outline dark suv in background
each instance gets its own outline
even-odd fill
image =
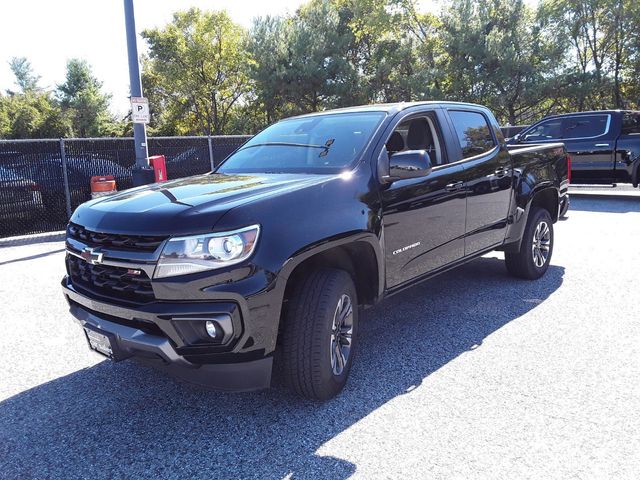
[[[636,188],[640,182],[640,111],[604,110],[559,115],[548,117],[528,127],[509,140],[509,144],[539,144],[559,142],[564,143],[571,158],[572,183],[583,184],[607,184],[630,183]]]

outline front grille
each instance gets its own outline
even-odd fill
[[[67,230],[67,236],[87,244],[92,247],[102,247],[120,250],[143,252],[153,252],[167,238],[160,236],[146,236],[126,235],[95,232],[73,223],[69,223]]]
[[[144,271],[136,269],[130,269],[105,265],[93,265],[71,254],[67,254],[67,268],[72,284],[76,287],[103,296],[138,303],[146,303],[155,299],[150,279]],[[138,275],[132,272],[140,272]]]

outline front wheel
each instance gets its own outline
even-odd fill
[[[298,282],[289,298],[283,333],[282,356],[285,380],[297,393],[310,399],[327,400],[338,394],[345,385],[353,360],[356,336],[358,329],[358,307],[356,290],[350,275],[344,271],[336,269],[320,269],[312,272]]]
[[[546,272],[549,266],[553,250],[554,237],[553,224],[550,214],[547,210],[539,207],[534,207],[530,212],[519,251],[515,253],[505,253],[506,266],[509,273],[517,277],[531,280],[539,278]]]

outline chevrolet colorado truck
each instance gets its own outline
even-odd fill
[[[567,154],[562,143],[509,149],[491,112],[482,106],[459,103],[425,102],[364,106],[303,115],[278,122],[253,137],[211,173],[132,189],[85,203],[73,213],[66,235],[66,270],[62,287],[72,315],[84,330],[90,348],[116,361],[131,358],[161,368],[187,381],[226,390],[249,390],[269,387],[275,370],[294,391],[311,399],[330,399],[344,387],[358,346],[359,309],[493,250],[504,250],[507,270],[518,278],[537,279],[546,273],[553,252],[555,223],[568,188]]]
[[[579,112],[548,117],[516,134],[508,143],[515,145],[539,144],[563,142],[571,158],[571,181],[580,184],[607,184],[630,183],[636,188],[640,182],[640,111],[605,110],[603,111]]]

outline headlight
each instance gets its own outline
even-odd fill
[[[258,239],[260,228],[259,224],[233,231],[172,238],[167,242],[162,252],[153,278],[162,278],[193,273],[220,268],[239,263],[247,259],[252,254]]]

